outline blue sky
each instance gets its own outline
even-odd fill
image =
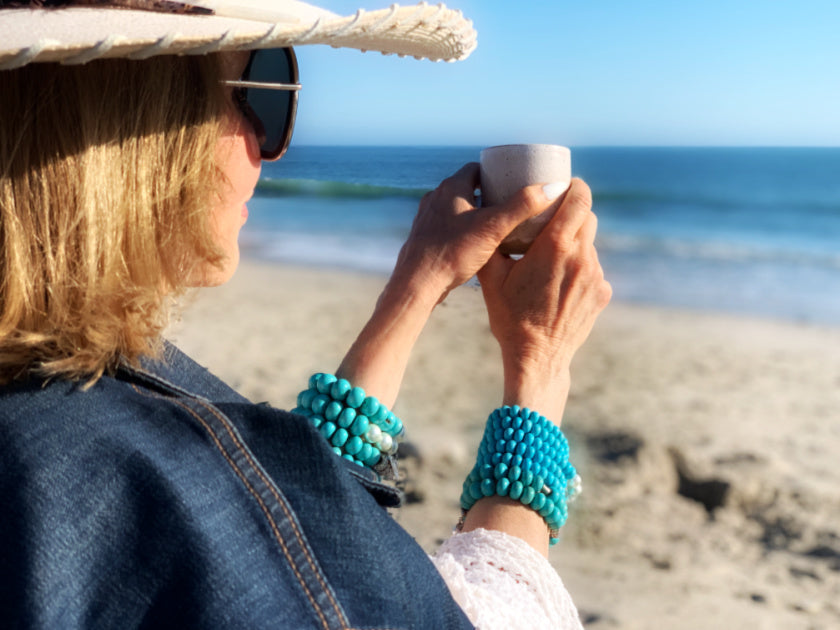
[[[541,142],[580,146],[593,145],[840,146],[840,0],[450,0],[446,5],[460,9],[476,24],[479,48],[465,61],[447,64],[316,46],[298,48],[303,85],[294,144],[439,145],[487,145],[517,142]],[[340,14],[388,6],[361,0],[312,0]]]

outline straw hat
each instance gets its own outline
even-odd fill
[[[320,44],[437,60],[452,61],[465,58],[476,46],[476,35],[471,22],[460,13],[440,5],[392,6],[386,9],[371,11],[360,10],[353,16],[341,16],[320,8],[293,0],[197,0],[193,3],[165,0],[0,0],[0,70],[16,68],[33,62],[61,62],[65,64],[81,64],[98,58],[117,57],[141,58],[169,54],[201,54],[225,50],[267,48]]]

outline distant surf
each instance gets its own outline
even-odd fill
[[[590,183],[599,220],[599,256],[618,299],[705,310],[719,310],[826,323],[840,323],[840,149],[579,148],[572,151],[573,172]],[[410,228],[419,200],[445,177],[479,156],[477,147],[293,147],[282,161],[265,165],[242,239],[245,254],[299,264],[388,273]]]

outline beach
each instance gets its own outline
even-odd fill
[[[585,488],[549,557],[574,598],[587,628],[675,628],[826,629],[840,627],[840,469],[840,327],[616,302],[607,308],[573,365],[572,390],[562,425]],[[311,372],[334,370],[367,317],[385,280],[381,275],[321,270],[245,260],[231,283],[187,296],[181,318],[173,323],[169,336],[181,348],[249,398],[290,409]],[[414,352],[395,411],[404,420],[408,434],[402,464],[406,505],[394,515],[429,553],[449,534],[459,515],[458,499],[462,480],[471,467],[487,414],[500,403],[502,381],[497,344],[490,334],[479,288],[469,285],[456,290],[436,309]]]

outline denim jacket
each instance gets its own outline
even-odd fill
[[[472,627],[424,552],[384,509],[398,505],[400,495],[364,469],[335,456],[318,432],[299,416],[246,400],[170,345],[162,362],[148,362],[140,369],[125,367],[86,390],[68,381],[28,382],[0,389],[0,628],[209,628],[435,629]]]

